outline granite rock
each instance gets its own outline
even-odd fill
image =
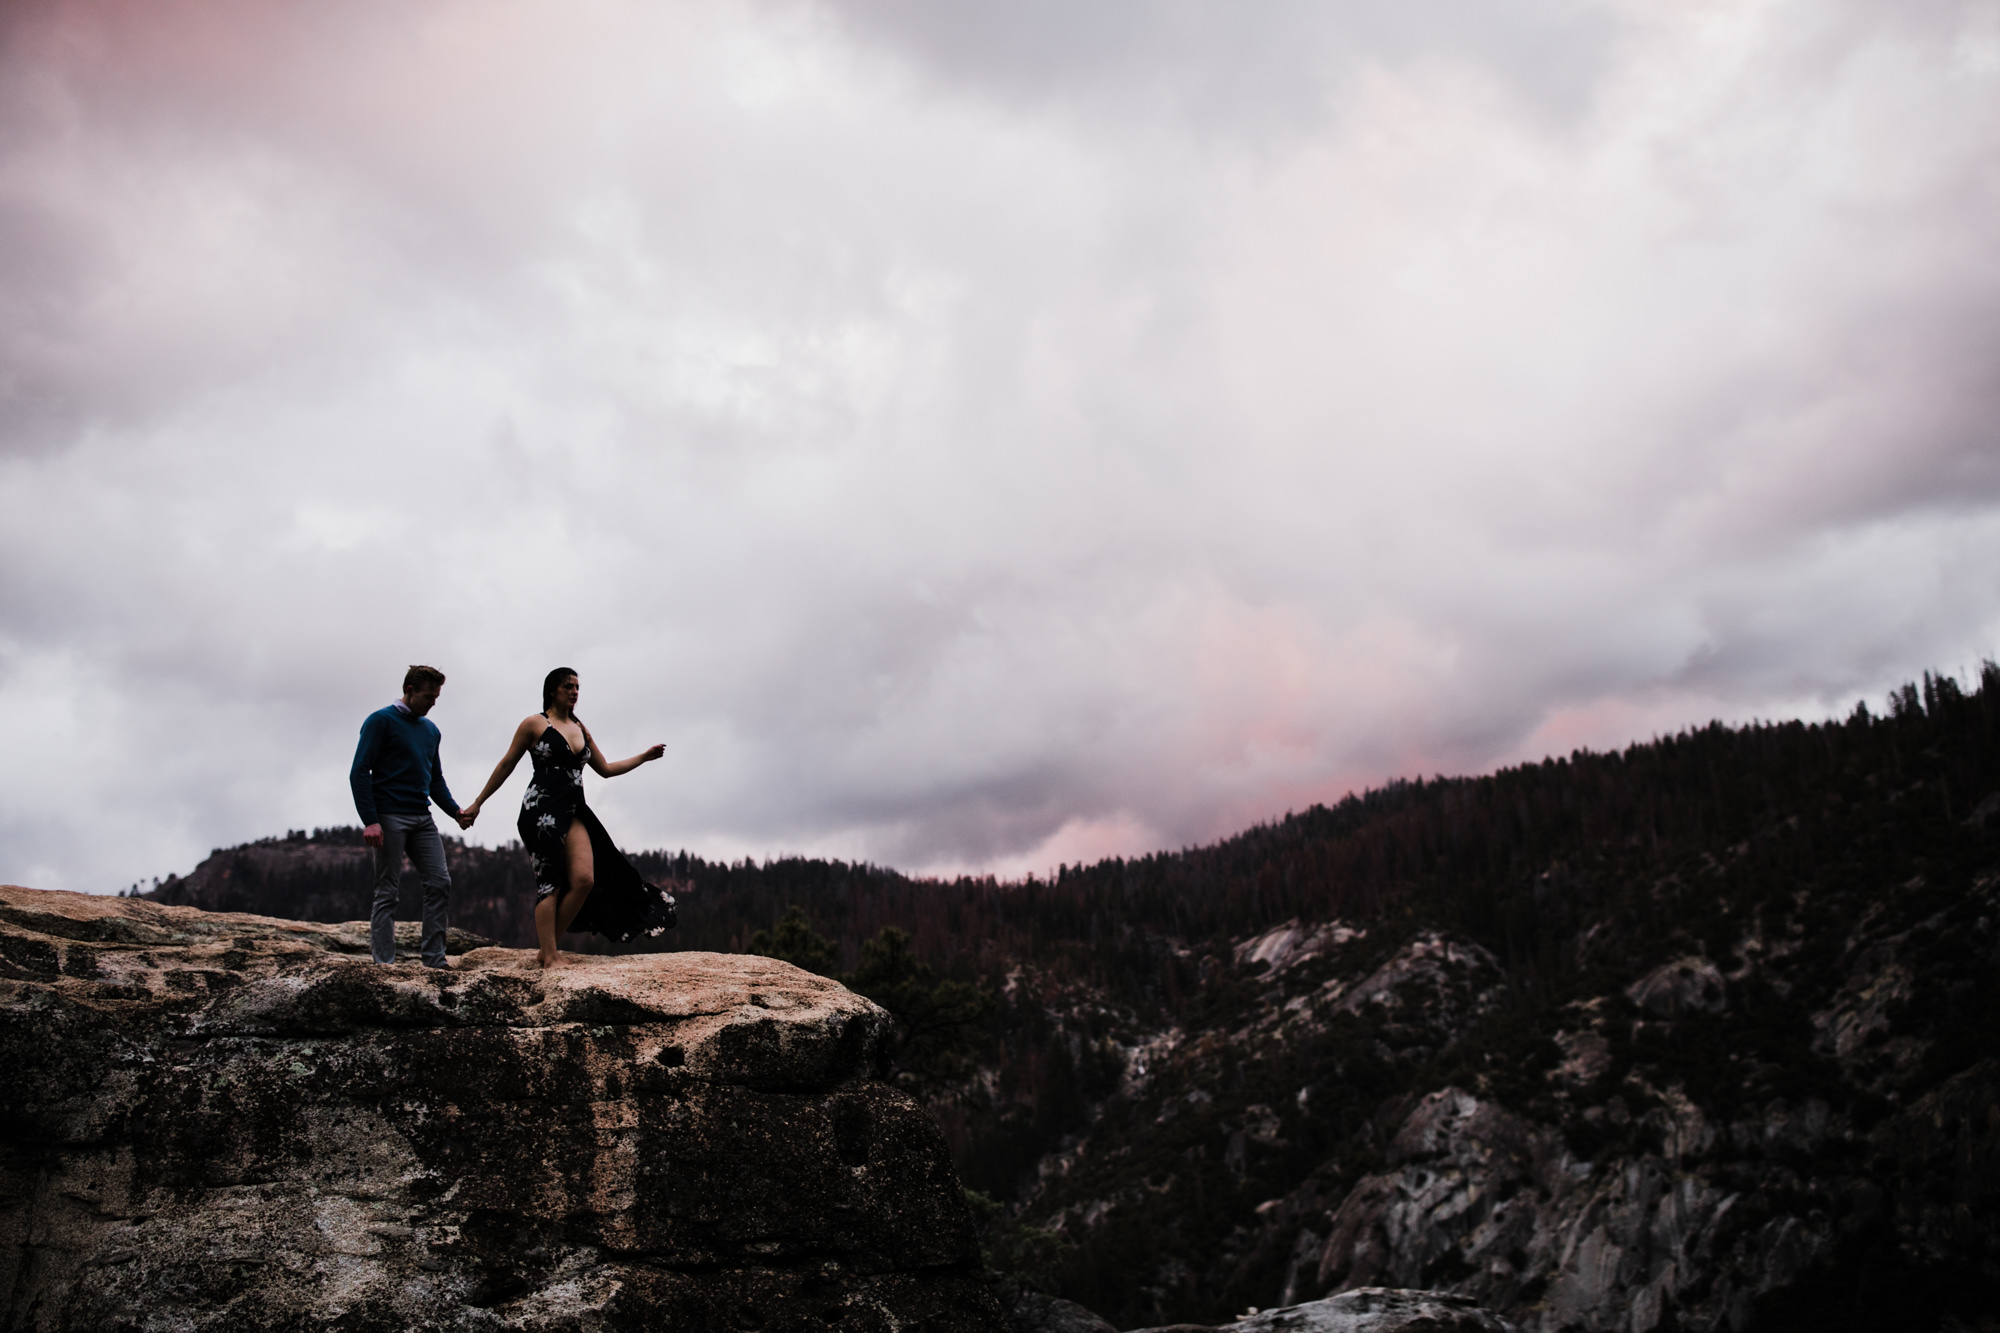
[[[542,974],[530,954],[460,939],[452,968],[371,964],[361,923],[333,926],[0,886],[0,1048],[9,1077],[0,1099],[0,1290],[7,1292],[6,1327],[27,1330],[354,1328],[543,1329],[994,1330],[1005,1326],[981,1273],[973,1225],[934,1120],[877,1077],[890,1027],[886,1013],[835,983],[766,958],[688,953],[578,958]]]
[[[1141,1333],[1296,1333],[1514,1333],[1514,1326],[1485,1310],[1466,1297],[1435,1291],[1361,1287],[1329,1298],[1248,1315],[1216,1330],[1185,1324],[1135,1331]]]

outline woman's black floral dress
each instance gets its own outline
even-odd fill
[[[569,929],[599,933],[619,943],[643,936],[657,936],[676,925],[676,908],[673,896],[663,888],[647,883],[614,844],[586,802],[581,778],[590,754],[588,736],[583,750],[574,750],[556,727],[550,725],[529,747],[534,776],[525,792],[517,829],[531,856],[538,898],[554,896],[558,903],[569,890],[568,860],[564,842],[573,821],[584,820],[592,844],[595,885]]]

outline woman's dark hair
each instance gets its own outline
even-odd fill
[[[571,667],[558,667],[548,673],[544,681],[542,692],[543,712],[547,712],[555,700],[555,693],[565,678],[574,677],[578,673]]]

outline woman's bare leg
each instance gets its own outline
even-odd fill
[[[538,898],[534,916],[539,947],[538,956],[539,966],[545,969],[554,966],[558,958],[556,895],[551,894]]]
[[[570,889],[558,906],[555,923],[557,936],[567,932],[594,886],[594,858],[588,830],[579,817],[573,820],[565,838],[570,874]]]

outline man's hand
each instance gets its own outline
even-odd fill
[[[380,849],[383,845],[384,837],[382,827],[379,823],[373,823],[362,830],[362,838],[365,844],[372,848]]]
[[[462,830],[469,830],[477,820],[477,810],[468,808],[461,808],[453,817]]]

